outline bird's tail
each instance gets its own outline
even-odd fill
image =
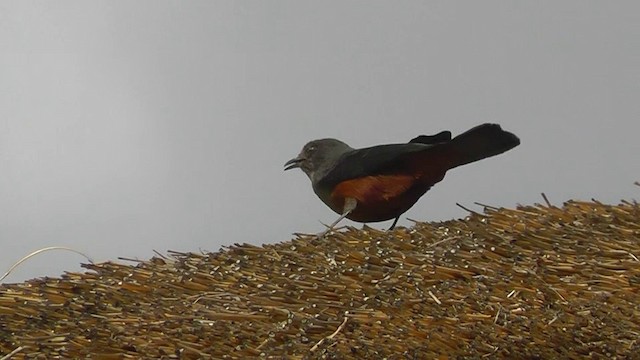
[[[471,129],[453,138],[447,145],[450,150],[455,153],[455,160],[451,167],[453,168],[506,152],[520,144],[519,138],[512,133],[502,130],[499,124],[482,124]]]

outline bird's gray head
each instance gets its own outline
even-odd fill
[[[313,181],[320,178],[335,165],[336,161],[345,153],[354,150],[346,144],[336,139],[327,138],[311,141],[305,145],[299,155],[295,158],[290,160],[285,163],[285,170],[299,168]]]

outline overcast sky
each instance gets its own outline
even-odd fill
[[[480,210],[473,202],[510,207],[542,201],[541,191],[556,205],[570,199],[597,199],[610,203],[639,198],[640,161],[640,1],[291,1],[2,1],[0,9],[0,275],[22,256],[45,246],[67,246],[91,255],[96,261],[116,260],[118,256],[149,259],[155,250],[216,251],[223,245],[246,242],[258,245],[288,240],[294,232],[319,232],[337,217],[313,194],[309,181],[301,171],[283,172],[283,165],[309,140],[332,136],[357,147],[406,141],[420,134],[431,134],[447,129],[456,134],[483,122],[496,122],[521,137],[521,146],[505,154],[453,170],[400,219],[401,227],[412,224],[405,217],[433,222],[467,215],[455,202]],[[83,257],[65,252],[47,252],[26,262],[4,281],[9,282],[79,270]],[[390,222],[371,225],[386,229]]]

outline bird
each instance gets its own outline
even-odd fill
[[[521,140],[515,135],[502,129],[499,124],[484,123],[452,138],[451,131],[443,131],[433,135],[420,135],[405,143],[379,145],[356,150],[340,140],[329,138],[310,141],[304,146],[298,156],[286,162],[283,170],[300,169],[309,177],[314,192],[325,204],[340,216],[327,228],[332,229],[345,218],[356,222],[367,223],[394,220],[389,230],[394,229],[401,215],[407,211],[434,185],[442,180],[448,170],[503,153],[519,145]]]

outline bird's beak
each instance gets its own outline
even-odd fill
[[[303,160],[302,158],[298,157],[288,161],[284,164],[285,168],[284,171],[288,170],[301,167],[300,166],[300,164]]]

